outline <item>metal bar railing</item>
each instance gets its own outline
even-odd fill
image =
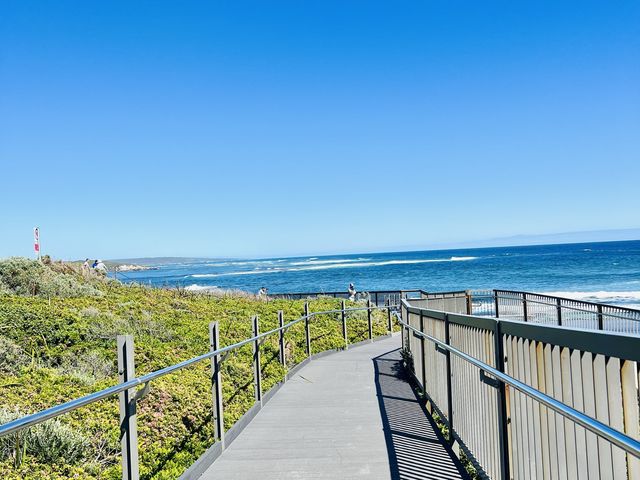
[[[410,289],[406,290],[371,290],[358,292],[359,295],[362,295],[372,301],[373,305],[383,306],[390,297],[394,300],[392,303],[397,303],[401,299],[413,294],[426,294],[425,291],[418,289]],[[316,298],[322,296],[326,296],[336,298],[350,298],[350,293],[346,291],[321,291],[317,292],[297,292],[277,293],[269,294],[269,298],[282,299],[303,299]]]
[[[540,293],[526,292],[521,292],[510,290],[495,290],[495,299],[515,300],[518,294],[522,298],[526,298],[527,303],[535,303],[541,305],[546,305],[553,306],[559,309],[564,309],[587,313],[594,315],[598,314],[598,308],[605,306],[623,312],[628,314],[604,313],[603,315],[608,317],[626,320],[640,321],[640,310],[601,303],[593,302],[588,302],[584,300],[575,300],[571,298],[561,297],[554,297],[550,295],[545,295]],[[565,304],[570,302],[582,305],[586,305],[592,307],[596,307],[590,309],[577,307]],[[539,300],[534,300],[529,297],[532,295],[541,298],[546,298],[550,302],[546,302]]]
[[[640,458],[640,442],[581,412],[545,394],[469,355],[431,336],[421,332],[402,320],[400,316],[397,316],[399,322],[402,326],[411,330],[414,335],[432,342],[442,348],[470,363],[504,383],[515,388],[530,397],[545,405],[565,417],[579,424],[588,430],[614,444],[635,456]]]
[[[259,347],[262,339],[275,334],[279,335],[280,360],[286,365],[284,346],[284,335],[289,328],[301,322],[305,322],[305,339],[307,354],[311,355],[311,337],[309,333],[309,323],[315,316],[340,313],[343,324],[343,332],[346,348],[348,344],[346,321],[346,314],[350,312],[367,311],[367,323],[368,337],[372,340],[371,315],[372,310],[386,310],[391,311],[397,308],[398,304],[390,304],[383,306],[374,306],[369,302],[366,307],[355,307],[345,308],[344,301],[341,309],[313,312],[309,312],[307,303],[305,303],[305,315],[284,324],[282,312],[278,313],[279,327],[258,334],[258,316],[252,319],[254,336],[228,346],[219,347],[219,331],[218,322],[210,322],[210,352],[135,378],[133,358],[133,338],[129,336],[118,336],[118,347],[123,353],[119,358],[122,382],[102,390],[20,418],[0,426],[0,437],[6,436],[86,406],[117,395],[121,395],[121,419],[123,478],[137,480],[138,476],[137,441],[135,411],[135,403],[147,393],[151,382],[165,376],[207,360],[211,361],[213,386],[212,392],[215,438],[220,441],[224,441],[224,430],[220,366],[227,353],[247,345],[253,345],[254,377],[257,403],[262,400],[259,363],[260,359]],[[144,389],[137,392],[131,391],[142,384]]]
[[[601,415],[602,408],[619,412],[616,418],[637,418],[638,410],[636,369],[640,338],[612,333],[562,328],[467,315],[453,314],[422,307],[403,300],[400,313],[394,313],[400,325],[403,347],[412,354],[414,371],[431,408],[435,408],[475,465],[482,470],[489,468],[491,477],[504,479],[524,475],[515,468],[540,464],[540,450],[522,450],[515,439],[540,434],[534,432],[536,410],[517,410],[527,404],[519,403],[515,392],[551,410],[565,419],[623,450],[634,458],[629,465],[640,460],[640,443],[637,438],[638,426],[632,421],[623,425],[625,433],[613,427],[623,428],[621,421]],[[558,399],[558,386],[564,392],[566,388],[582,389],[581,376],[589,373],[603,375],[607,384],[612,381],[609,399],[605,392],[596,401],[598,411],[589,411],[585,402],[585,413],[564,402],[567,398],[563,392]],[[426,370],[425,341],[432,343],[437,351],[463,360],[453,371],[450,363],[446,366],[446,384],[435,382],[444,372],[442,365],[431,360]],[[462,395],[466,398],[465,411],[456,410],[456,418],[462,413],[463,426],[472,438],[461,438],[452,420],[451,399]],[[480,382],[496,388],[497,398],[471,385],[468,371],[461,368],[464,363],[480,369]],[[534,368],[553,369],[554,382],[565,382],[565,375],[573,384],[553,385],[549,391],[549,378],[539,386],[548,393],[539,390]],[[497,449],[483,451],[480,460],[485,459],[489,465],[483,465],[466,446],[471,439],[481,450],[486,442],[495,442]],[[583,373],[570,371],[567,354],[575,352],[579,355],[575,358]],[[452,345],[448,332],[449,326],[456,324],[456,344]],[[624,371],[628,377],[622,388],[623,400],[616,391]],[[478,401],[485,406],[493,403],[494,408],[486,411],[474,405]],[[478,420],[488,416],[496,423],[487,429],[487,420]],[[434,324],[444,325],[445,335],[433,333],[443,330]],[[605,373],[602,358],[610,358]],[[608,478],[608,472],[599,476],[597,471],[594,478]],[[553,365],[541,355],[553,357]],[[510,354],[503,350],[503,345],[509,345]],[[437,388],[446,388],[446,392],[438,392]],[[558,439],[558,448],[565,448]],[[410,341],[411,337],[418,339],[418,343]],[[506,369],[507,356],[510,367]],[[511,415],[507,413],[511,404]],[[510,394],[505,387],[512,389]]]

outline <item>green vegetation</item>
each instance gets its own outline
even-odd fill
[[[93,278],[86,280],[71,267],[54,263],[47,265],[22,259],[0,261],[0,406],[0,423],[85,395],[117,383],[115,338],[119,334],[132,334],[135,340],[136,374],[141,375],[206,352],[209,348],[208,323],[215,320],[220,322],[221,345],[229,345],[251,336],[251,316],[259,314],[261,331],[277,327],[277,310],[283,310],[286,322],[302,315],[305,301],[276,300],[265,302],[246,294],[220,292],[215,295],[195,294],[175,289],[154,289]],[[3,439],[0,445],[0,479],[120,478],[118,398],[114,397],[77,410],[16,436]],[[175,479],[212,444],[210,364],[203,363],[162,378],[152,384],[150,393],[137,405],[141,475],[144,479]],[[227,358],[222,369],[226,428],[230,428],[253,404],[253,374],[251,366],[251,345],[245,345]],[[322,315],[313,320],[310,327],[313,352],[344,347],[339,315]],[[275,334],[262,345],[262,382],[265,392],[283,378],[286,369],[278,362],[278,338]],[[286,361],[289,368],[305,358],[304,322],[300,322],[288,330],[286,336]],[[353,312],[348,319],[350,342],[367,338],[366,312]],[[321,311],[339,308],[339,301],[330,297],[310,301],[310,311]],[[374,312],[374,336],[386,333],[386,313]]]

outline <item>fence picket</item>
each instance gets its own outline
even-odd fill
[[[576,435],[575,434],[575,423],[568,419],[563,419],[564,425],[565,447],[566,456],[567,474],[568,478],[577,478],[578,474],[577,467]],[[562,394],[561,399],[566,405],[573,406],[572,378],[571,365],[571,353],[569,348],[562,348],[560,354]]]
[[[621,380],[620,374],[621,368],[619,358],[610,357],[606,363],[607,389],[607,393],[609,412],[609,425],[620,431],[624,431],[623,408]],[[626,479],[626,462],[625,453],[620,449],[616,447],[612,447],[613,477],[615,480]]]
[[[634,361],[624,361],[621,370],[621,376],[624,419],[624,432],[631,437],[636,439],[640,439],[640,420],[638,400],[638,386],[637,363]],[[640,480],[640,459],[628,453],[627,458],[628,478],[631,480]]]
[[[608,402],[605,357],[599,354],[593,360],[594,375],[596,418],[606,424],[609,424],[609,413]],[[600,473],[600,477],[604,479],[611,479],[613,475],[612,451],[611,446],[605,439],[598,438],[598,446]]]
[[[573,403],[573,407],[584,413],[583,386],[581,360],[581,352],[578,350],[573,350],[570,359],[571,364],[572,382],[571,381]],[[577,478],[584,479],[588,479],[588,466],[586,432],[583,427],[576,425],[575,428],[576,450]]]

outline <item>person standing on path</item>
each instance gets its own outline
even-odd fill
[[[356,293],[357,293],[355,287],[353,283],[350,283],[348,288],[349,298],[350,301],[355,301]]]

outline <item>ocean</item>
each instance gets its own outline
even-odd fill
[[[118,278],[126,282],[138,282],[155,286],[182,287],[195,291],[217,288],[224,289],[238,289],[254,292],[264,286],[272,293],[295,292],[346,291],[348,284],[353,281],[358,291],[413,289],[417,288],[430,291],[501,289],[522,290],[640,308],[640,241],[612,242],[420,251],[256,259],[193,259],[167,262],[150,260],[146,263],[157,268],[153,270],[118,273]]]

